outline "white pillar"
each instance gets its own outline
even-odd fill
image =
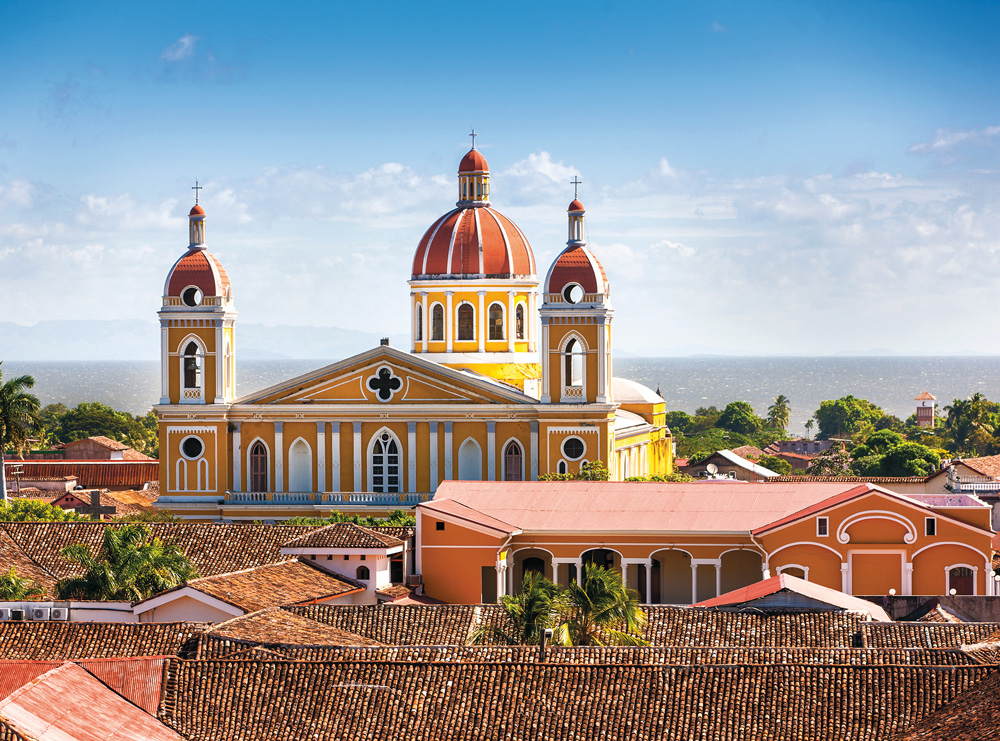
[[[485,344],[487,324],[485,310],[485,301],[486,291],[478,291],[478,314],[476,326],[478,337],[478,351],[481,353],[485,351]]]
[[[431,493],[435,492],[439,482],[438,469],[438,422],[432,420],[429,424],[430,436],[429,434],[430,450],[430,472],[429,489]]]
[[[769,564],[765,562],[762,565],[762,580],[765,580],[771,578],[771,572],[770,574]]]
[[[422,322],[421,333],[422,341],[421,352],[426,353],[428,348],[428,332],[430,325],[428,314],[428,292],[423,291],[419,294],[421,295],[422,309]]]
[[[330,425],[330,466],[331,472],[330,491],[342,491],[343,484],[340,479],[340,421],[334,420]]]
[[[627,573],[628,565],[626,561],[622,559],[620,564],[622,580],[624,586],[626,587],[628,586],[627,579]]]
[[[453,480],[453,467],[452,422],[445,422],[444,451],[444,480]]]
[[[326,464],[327,456],[325,440],[325,422],[316,422],[317,432],[316,451],[317,467],[317,492],[323,492],[327,491],[326,478]]]
[[[407,422],[408,434],[407,452],[408,470],[408,492],[413,493],[417,492],[416,485],[416,472],[417,466],[416,443],[416,422]]]
[[[241,491],[241,422],[234,422],[233,443],[233,458],[232,462],[233,468],[233,491]]]
[[[450,354],[453,350],[453,343],[455,319],[453,315],[453,291],[445,291],[446,301],[446,316],[445,327],[446,351]]]
[[[694,604],[698,602],[697,595],[697,575],[698,565],[692,561],[691,567],[692,573],[692,595],[691,604]]]
[[[215,361],[216,377],[214,403],[220,404],[225,402],[224,393],[224,368],[223,325],[222,319],[215,320],[215,348],[214,355]]]
[[[540,402],[546,404],[551,403],[551,398],[550,391],[551,387],[549,353],[549,327],[547,318],[542,318],[541,333],[541,356],[542,372]]]
[[[903,583],[902,587],[903,591],[903,595],[908,595],[912,594],[912,582],[913,566],[912,562],[904,563]]]
[[[530,440],[531,472],[530,481],[537,481],[539,473],[539,434],[537,421],[530,421]]]
[[[553,559],[551,564],[552,570],[552,582],[557,585],[559,585],[559,569],[560,563]]]
[[[721,559],[715,564],[716,576],[716,591],[715,596],[719,596],[722,594],[721,587]]]
[[[582,558],[578,558],[575,563],[576,569],[576,579],[578,585],[582,586],[583,582],[583,563]]]
[[[354,481],[353,492],[362,492],[362,461],[363,457],[362,450],[362,441],[361,437],[362,431],[362,423],[358,422],[353,422],[353,440],[354,438],[353,452]]]
[[[274,492],[284,492],[283,463],[283,422],[276,422],[274,425],[275,459],[275,481]]]
[[[168,320],[161,320],[161,393],[160,404],[169,404],[169,349],[168,345],[169,337]],[[182,383],[183,375],[179,379]]]
[[[536,326],[537,316],[537,294],[533,288],[528,295],[526,323],[526,334],[529,344],[529,351],[534,352],[537,348]]]
[[[508,351],[512,353],[515,352],[516,324],[515,307],[515,301],[516,295],[515,291],[508,291],[508,304],[506,328],[508,340]]]
[[[645,566],[646,574],[646,604],[653,604],[652,599],[652,584],[653,558],[648,558]]]
[[[845,594],[850,594],[849,573],[849,567],[848,563],[841,563],[842,587],[841,591]]]
[[[602,317],[598,326],[598,367],[596,397],[597,403],[608,403],[608,392],[607,365],[608,359],[606,343],[606,332],[607,328]]]
[[[488,481],[496,481],[496,437],[495,435],[496,421],[487,421],[487,454],[488,460],[487,464],[488,476]]]

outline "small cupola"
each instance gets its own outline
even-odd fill
[[[461,160],[458,173],[459,187],[459,194],[458,207],[470,207],[489,206],[489,171],[488,164],[485,158],[475,147],[476,132],[474,130],[470,135],[473,139],[473,147]]]

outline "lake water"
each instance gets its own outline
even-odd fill
[[[1000,400],[1000,357],[788,357],[774,358],[700,357],[696,358],[625,358],[614,361],[614,374],[660,389],[669,410],[694,411],[697,407],[714,405],[720,408],[732,400],[748,401],[761,416],[778,393],[791,399],[791,432],[799,434],[821,401],[851,394],[871,401],[890,413],[904,419],[915,411],[914,397],[927,390],[938,398],[939,408],[978,391],[991,399]],[[36,377],[35,393],[43,404],[60,402],[70,407],[82,401],[99,401],[132,414],[144,414],[159,400],[159,363],[144,361],[54,362],[4,361],[2,368],[4,379],[27,373]],[[330,361],[296,360],[247,360],[237,362],[238,393],[244,394],[321,367]]]

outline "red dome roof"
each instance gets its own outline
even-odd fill
[[[189,213],[189,216],[199,216],[197,215],[203,216],[205,215],[205,211],[200,205],[196,204]]]
[[[174,265],[168,274],[163,295],[180,297],[184,289],[190,286],[197,286],[205,296],[225,296],[230,284],[228,276],[222,265],[215,256],[203,249],[192,249],[185,253]]]
[[[413,261],[412,277],[416,279],[434,276],[449,276],[483,275],[495,277],[534,276],[537,272],[531,248],[523,233],[511,220],[489,207],[456,208],[440,218],[428,229],[419,242]]]
[[[594,255],[584,245],[570,245],[557,258],[550,269],[543,288],[543,293],[562,293],[566,286],[572,284],[579,284],[587,294],[602,293],[607,294],[609,290],[607,277],[603,267]]]
[[[583,204],[576,198],[569,206],[567,210],[569,212],[581,212],[585,211]]]
[[[459,170],[460,173],[467,172],[489,172],[488,164],[484,156],[478,150],[472,149],[464,156],[460,163]]]

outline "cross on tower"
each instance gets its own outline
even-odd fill
[[[582,183],[575,174],[573,181],[569,181],[574,185],[574,200],[578,199],[578,185]]]
[[[477,135],[477,133],[474,128],[473,128],[469,136],[472,137],[472,148],[474,151],[475,147],[475,139]]]
[[[196,185],[192,187],[196,192],[196,206],[199,202],[199,198],[200,192],[199,194],[200,189],[203,189],[203,187],[199,185],[197,179],[196,181]]]
[[[394,392],[399,390],[402,386],[402,382],[400,378],[394,376],[391,369],[383,367],[378,371],[376,376],[370,377],[367,382],[368,388],[377,393],[378,398],[382,401],[389,401],[392,397]]]

